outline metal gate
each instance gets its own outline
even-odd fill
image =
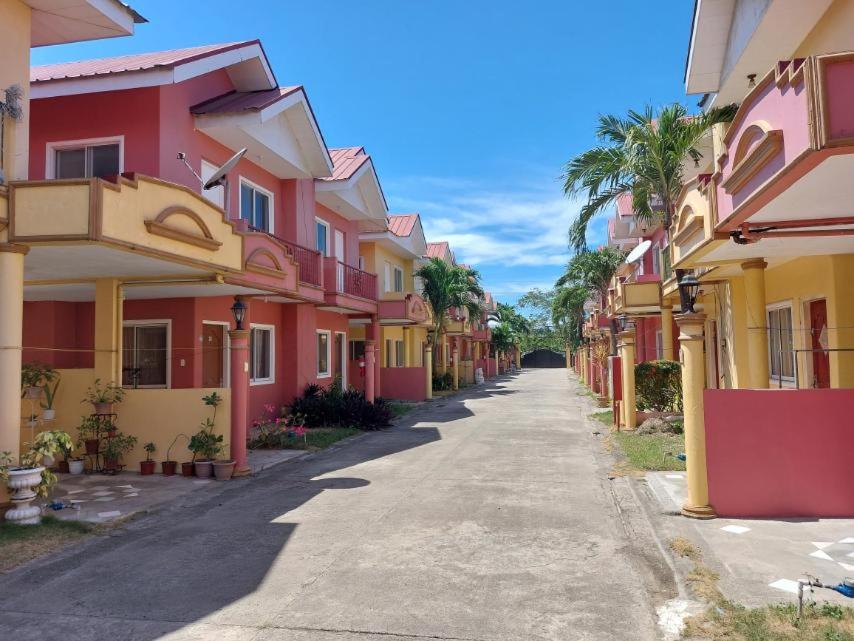
[[[565,353],[559,352],[544,348],[532,351],[522,355],[521,364],[522,368],[562,368],[566,367],[566,360]]]

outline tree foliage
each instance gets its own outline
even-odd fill
[[[624,119],[613,115],[601,115],[595,132],[600,144],[576,156],[565,165],[563,176],[565,195],[583,194],[588,198],[569,231],[570,245],[580,252],[586,248],[586,231],[590,220],[625,194],[631,194],[633,211],[640,220],[650,222],[661,221],[669,229],[675,203],[684,183],[684,162],[688,159],[698,163],[702,156],[698,147],[703,137],[714,124],[731,121],[737,110],[736,104],[715,108],[695,116],[689,115],[686,108],[678,103],[661,107],[656,114],[649,105],[641,112],[631,110]]]
[[[450,264],[438,258],[432,258],[413,274],[422,281],[422,295],[430,307],[432,314],[433,327],[432,331],[434,344],[438,342],[439,334],[444,330],[451,308],[466,309],[471,318],[479,318],[484,313],[484,292],[480,282],[480,275],[476,270],[466,267]]]

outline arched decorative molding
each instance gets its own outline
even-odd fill
[[[752,178],[775,156],[779,153],[783,145],[783,131],[778,129],[772,129],[766,121],[756,121],[743,129],[734,147],[733,168],[729,176],[721,183],[727,194],[737,193]]]
[[[694,211],[691,205],[685,204],[677,214],[675,232],[673,236],[673,243],[679,245],[683,243],[686,238],[692,235],[698,230],[703,228],[703,215]]]
[[[145,225],[149,233],[194,245],[213,251],[218,250],[222,244],[214,238],[209,228],[202,218],[195,212],[183,206],[170,206],[161,211],[155,219],[145,221]],[[186,218],[193,222],[199,231],[195,233],[175,226],[174,221],[168,222],[175,217],[181,217]]]
[[[265,248],[256,248],[247,258],[244,265],[245,270],[248,271],[278,278],[284,278],[287,274],[280,261],[273,252]]]

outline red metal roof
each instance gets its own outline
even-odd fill
[[[427,256],[430,258],[437,258],[444,259],[450,256],[450,249],[447,241],[442,241],[438,242],[433,242],[427,243]]]
[[[248,41],[200,46],[182,49],[81,61],[53,64],[31,67],[30,72],[30,82],[39,82],[141,71],[163,68],[169,68],[219,53],[254,44],[260,44],[259,40]]]
[[[365,151],[364,147],[350,147],[344,148],[328,149],[333,163],[333,175],[330,177],[325,177],[318,179],[326,181],[348,180],[357,172],[362,165],[371,158]]]
[[[634,215],[632,204],[632,196],[631,192],[625,192],[616,197],[616,209],[619,216],[630,216]]]
[[[243,92],[233,91],[208,100],[192,107],[191,112],[197,115],[212,114],[233,113],[250,110],[259,111],[292,94],[303,89],[302,86],[291,86],[289,87],[280,87],[269,90],[250,92]]]
[[[389,231],[395,235],[401,237],[406,237],[410,235],[414,229],[419,217],[419,214],[393,214],[388,216],[388,225]]]

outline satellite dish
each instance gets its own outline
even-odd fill
[[[650,240],[644,240],[629,253],[626,258],[625,261],[626,264],[631,264],[636,262],[642,258],[645,253],[649,250],[652,244]]]
[[[489,319],[487,322],[488,327],[490,328],[494,328],[499,326],[500,324],[497,320],[493,319]]]
[[[205,190],[227,183],[227,175],[237,164],[247,151],[247,148],[243,148],[235,154],[218,169],[204,185]]]

